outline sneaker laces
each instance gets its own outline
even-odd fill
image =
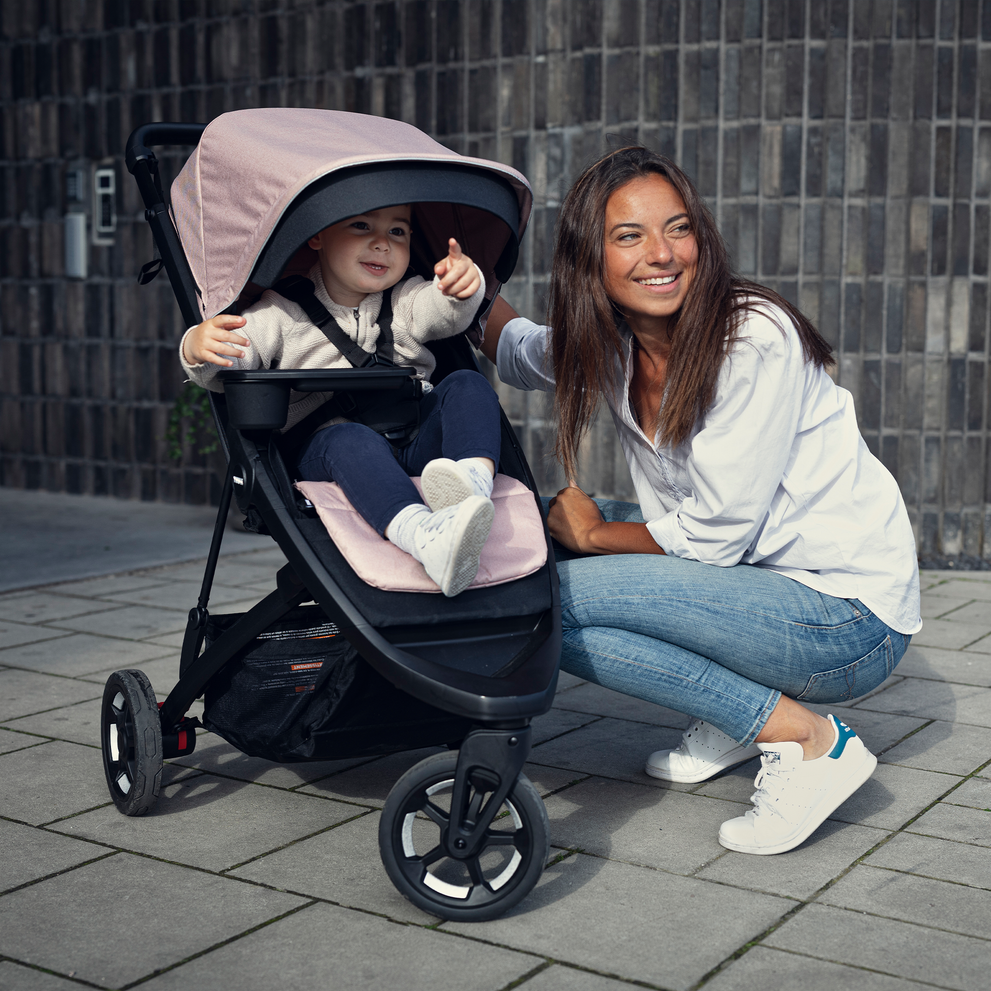
[[[783,782],[787,779],[780,766],[780,755],[774,751],[761,753],[761,768],[755,780],[755,790],[750,799],[754,806],[747,814],[758,816],[763,812],[772,813],[784,818],[783,813],[775,807],[776,799],[770,799],[770,793],[778,782]]]

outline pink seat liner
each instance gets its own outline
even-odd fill
[[[295,485],[313,505],[335,544],[358,576],[366,583],[387,591],[440,593],[440,589],[427,575],[422,566],[409,555],[381,536],[356,512],[337,483],[302,481]],[[481,555],[479,571],[469,589],[501,584],[534,573],[546,563],[547,555],[543,526],[533,493],[518,480],[499,474],[495,479],[493,498],[495,513],[491,533]],[[420,478],[413,478],[414,485],[420,490]]]

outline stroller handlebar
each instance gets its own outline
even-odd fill
[[[197,145],[206,125],[200,123],[154,122],[139,126],[130,135],[126,144],[125,155],[126,165],[130,173],[134,174],[135,168],[139,161],[155,158],[149,146],[154,145]]]

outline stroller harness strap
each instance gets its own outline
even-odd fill
[[[310,435],[329,420],[339,416],[366,425],[383,436],[396,448],[404,447],[414,439],[419,430],[420,413],[419,402],[423,392],[422,383],[412,377],[399,389],[336,395],[284,433],[281,445],[292,461],[296,461]],[[392,357],[394,340],[392,329],[392,288],[383,292],[381,309],[378,317],[379,333],[375,353],[366,352],[351,339],[328,310],[316,297],[312,280],[299,276],[292,276],[282,280],[272,287],[274,291],[298,304],[332,344],[354,368],[398,367]]]
[[[279,294],[295,302],[302,308],[309,318],[324,334],[330,342],[356,369],[373,365],[396,366],[392,357],[394,340],[392,332],[392,288],[383,291],[381,309],[378,317],[379,333],[375,353],[366,352],[351,339],[324,305],[316,298],[313,281],[298,275],[280,280],[272,289]]]

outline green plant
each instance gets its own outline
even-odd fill
[[[182,462],[187,439],[201,455],[209,455],[218,449],[219,441],[207,391],[191,381],[186,381],[181,388],[170,411],[165,438],[168,457],[175,462]]]

